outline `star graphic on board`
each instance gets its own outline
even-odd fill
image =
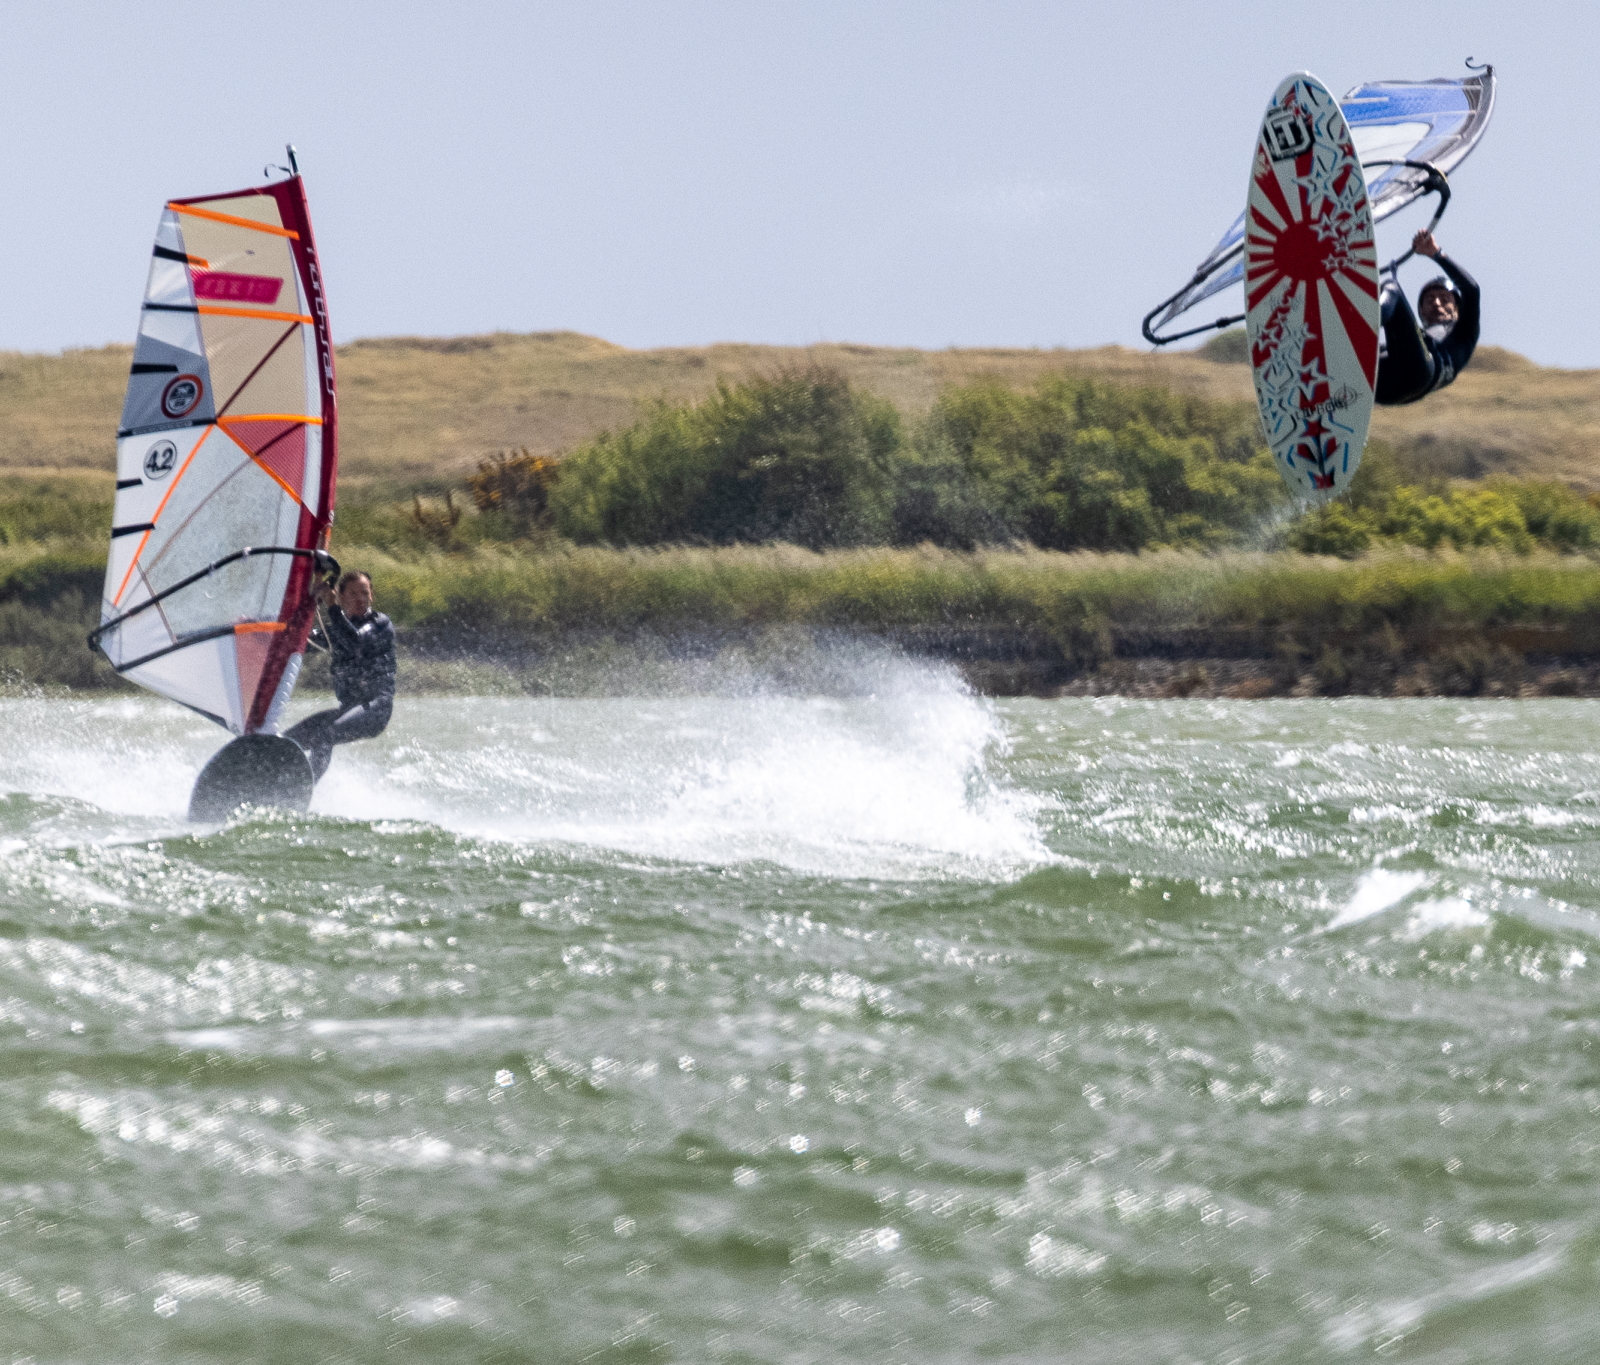
[[[1298,381],[1303,397],[1310,398],[1316,389],[1328,383],[1328,376],[1319,357],[1303,360],[1299,373]]]

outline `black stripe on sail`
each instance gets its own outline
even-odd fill
[[[190,263],[189,257],[184,253],[157,245],[153,249],[153,256],[186,264]]]
[[[141,486],[143,482],[142,478],[135,478],[131,479],[118,480],[115,486],[118,491],[133,487]]]
[[[134,375],[160,373],[178,373],[178,367],[173,364],[149,363],[134,363],[131,367],[130,373]]]
[[[193,704],[185,702],[178,703],[197,714],[217,724],[232,734],[232,728],[226,720]]]
[[[134,669],[152,661],[188,647],[235,633],[232,624],[185,633],[183,637],[173,643],[132,660],[120,663],[113,661],[113,668],[119,673]]]
[[[111,533],[113,539],[126,535],[155,530],[155,523],[145,523],[143,524],[132,524],[120,527],[113,527]]]
[[[331,573],[336,579],[340,572],[338,561],[324,551],[300,547],[264,546],[246,548],[226,556],[150,596],[128,611],[103,622],[87,635],[89,646],[106,653],[100,643],[101,636],[127,620],[231,564],[259,555],[279,555],[312,559],[316,573]],[[216,630],[219,634],[234,629],[229,626]],[[113,661],[113,667],[129,667],[133,665],[118,665]]]
[[[177,305],[146,302],[142,305],[146,310],[198,313],[198,308],[194,305]]]

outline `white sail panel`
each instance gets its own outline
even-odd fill
[[[221,722],[233,733],[243,733],[245,707],[241,702],[232,635],[224,638],[199,642],[187,648],[164,654],[145,664],[127,669],[124,674],[129,680],[199,711]]]
[[[313,562],[328,537],[334,481],[336,412],[325,304],[299,177],[257,190],[168,204],[160,218],[118,444],[118,479],[98,644],[119,672],[244,734],[261,728],[283,711],[310,625]]]

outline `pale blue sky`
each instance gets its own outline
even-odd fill
[[[1278,3],[728,3],[306,3],[56,3],[9,8],[0,31],[0,239],[11,274],[0,311],[0,349],[45,350],[132,340],[153,231],[162,200],[255,184],[289,139],[299,147],[338,337],[575,329],[633,347],[719,342],[1036,346],[1139,345],[1138,318],[1185,279],[1241,206],[1259,114],[1283,74],[1309,68],[1337,92],[1366,79],[1455,75],[1468,55],[1497,64],[1498,112],[1482,146],[1454,177],[1456,197],[1439,236],[1485,287],[1484,338],[1552,365],[1598,367],[1594,62],[1600,27],[1593,4],[1369,1],[1315,6]],[[1384,251],[1415,225],[1416,210],[1379,232]]]

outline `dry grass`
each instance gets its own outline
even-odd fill
[[[114,346],[93,350],[71,350],[55,356],[0,351],[0,474],[27,478],[67,471],[111,471],[114,467],[114,441],[133,348],[127,346]]]
[[[911,414],[926,408],[940,387],[989,375],[1020,385],[1061,371],[1166,388],[1211,399],[1250,400],[1250,374],[1243,364],[1217,364],[1186,353],[1144,353],[1114,346],[1082,351],[985,349],[930,351],[836,344],[802,348],[738,345],[633,351],[575,333],[534,333],[444,339],[398,338],[357,341],[338,350],[345,488],[391,494],[459,482],[488,451],[522,447],[537,455],[559,454],[599,431],[634,421],[641,401],[702,398],[721,377],[735,382],[795,365],[826,364]],[[1490,474],[1557,479],[1586,489],[1600,489],[1600,372],[1544,369],[1508,352],[1487,346],[1452,389],[1413,407],[1380,410],[1372,430],[1440,476],[1475,478]],[[0,354],[0,476],[111,470],[113,437],[132,349],[114,346],[52,355]]]
[[[1560,481],[1589,492],[1600,488],[1600,371],[1545,368],[1501,348],[1481,347],[1471,366],[1449,389],[1418,404],[1378,410],[1372,433],[1409,452],[1413,467],[1449,478],[1475,479],[1493,475]]]

